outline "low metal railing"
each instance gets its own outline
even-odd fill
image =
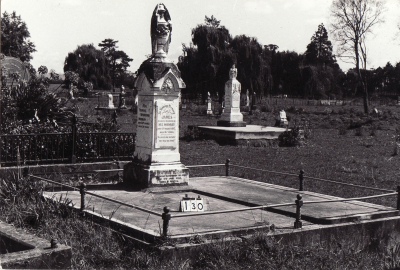
[[[151,214],[161,217],[162,215],[157,212],[138,206],[132,204],[128,204],[120,201],[96,194],[97,193],[88,192],[86,189],[86,185],[85,183],[81,183],[79,188],[64,184],[54,181],[37,176],[30,174],[29,177],[32,177],[37,179],[43,181],[53,184],[59,185],[65,187],[70,188],[76,191],[79,191],[81,195],[81,204],[80,209],[82,212],[85,208],[85,195],[87,194],[96,197],[125,206],[145,212]]]
[[[261,210],[266,210],[279,207],[292,206],[296,206],[294,229],[302,228],[301,207],[306,204],[329,203],[351,201],[356,201],[382,197],[393,196],[397,195],[397,210],[400,211],[400,186],[397,186],[397,191],[390,190],[367,187],[367,186],[354,185],[336,181],[310,177],[306,177],[315,180],[321,180],[339,184],[350,185],[354,187],[371,189],[383,192],[390,192],[390,193],[375,195],[360,197],[312,201],[302,201],[302,194],[297,194],[296,199],[293,203],[274,204],[251,207],[247,207],[225,210],[201,212],[181,214],[170,214],[170,210],[168,206],[165,206],[161,214],[145,208],[113,199],[90,192],[86,191],[86,185],[82,182],[78,188],[33,175],[29,175],[29,176],[42,181],[70,188],[74,190],[79,190],[81,197],[81,203],[80,210],[85,211],[85,195],[87,194],[93,196],[112,202],[145,212],[162,218],[163,222],[163,227],[162,236],[168,236],[168,231],[170,220],[173,218],[181,218],[230,213],[234,212],[249,211],[260,209]],[[274,173],[283,175],[296,176],[295,174],[271,171],[253,168],[230,164],[230,160],[228,158],[225,164],[194,165],[188,166],[188,168],[225,166],[225,170],[226,176],[229,176],[229,170],[230,166],[242,168],[259,170],[271,173]],[[303,190],[304,171],[301,171],[299,176],[300,184],[299,191]],[[24,176],[28,176],[28,172],[28,168],[24,168]]]

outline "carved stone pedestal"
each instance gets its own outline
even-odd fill
[[[180,72],[175,64],[167,58],[168,49],[171,35],[170,16],[164,4],[159,4],[155,8],[151,22],[152,56],[141,64],[134,87],[138,94],[137,115],[137,125],[134,161],[124,166],[124,184],[129,188],[145,188],[157,186],[180,185],[188,185],[189,177],[189,170],[180,162],[179,145],[179,98],[181,89],[186,87],[181,77]]]
[[[230,71],[230,79],[226,82],[225,87],[225,107],[219,121],[217,121],[217,126],[232,127],[245,127],[246,123],[243,120],[243,116],[240,112],[240,102],[241,84],[236,79],[237,74],[237,70],[234,65]]]

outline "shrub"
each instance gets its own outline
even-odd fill
[[[377,125],[373,125],[371,128],[370,132],[370,136],[376,136],[378,133],[378,126]]]
[[[343,126],[339,128],[339,135],[346,135],[347,133],[347,129]]]
[[[359,128],[356,128],[355,132],[355,136],[363,136],[364,134],[364,129],[361,127],[357,127]]]
[[[241,106],[240,111],[243,112],[249,112],[249,107],[247,106]]]
[[[299,110],[298,109],[297,110],[295,106],[292,106],[285,111],[291,113],[295,113]]]
[[[187,141],[200,140],[204,138],[204,137],[203,133],[199,130],[197,126],[188,126],[186,131],[184,133],[184,137],[183,139]]]
[[[279,135],[278,139],[279,143],[279,146],[284,147],[290,147],[297,146],[300,144],[299,129],[298,127],[295,127],[290,130],[288,130]]]
[[[199,115],[206,115],[207,113],[207,107],[205,106],[197,106],[196,111]]]

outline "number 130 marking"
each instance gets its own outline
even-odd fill
[[[182,212],[199,211],[204,211],[203,199],[198,199],[194,200],[189,200],[181,201],[181,210]]]

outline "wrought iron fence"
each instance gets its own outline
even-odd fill
[[[11,166],[19,164],[18,163],[27,165],[34,164],[62,163],[71,162],[105,161],[114,159],[123,160],[129,160],[133,155],[135,147],[135,133],[76,133],[75,137],[72,133],[46,133],[42,134],[0,135],[1,150],[0,161],[2,166]]]

